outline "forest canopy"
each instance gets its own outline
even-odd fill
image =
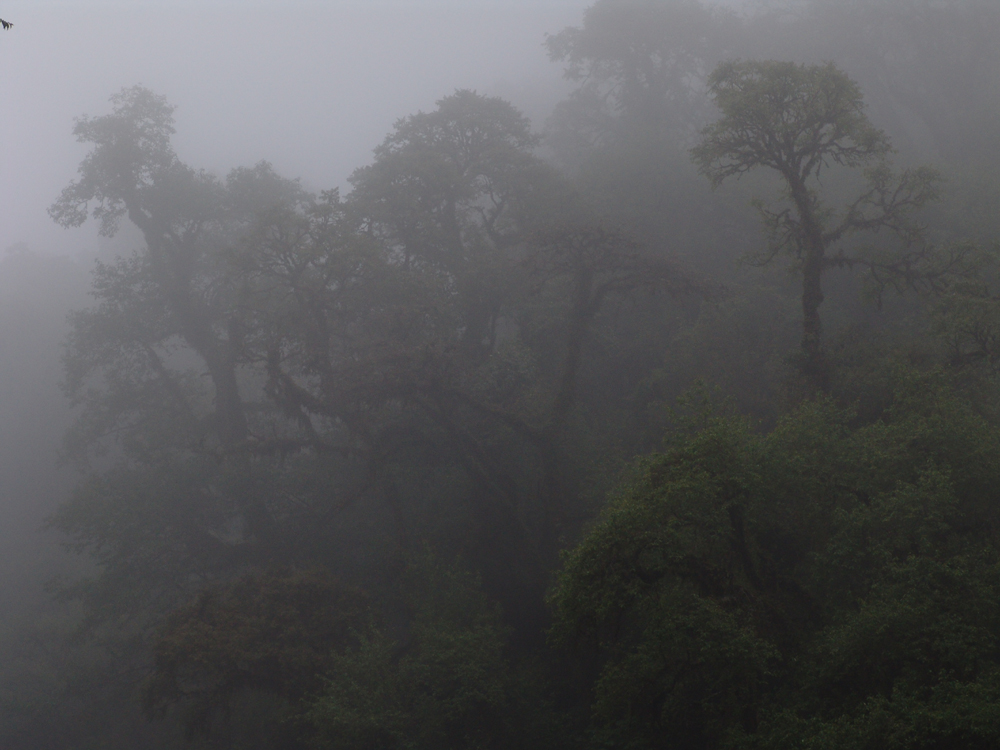
[[[62,346],[63,386],[76,411],[62,448],[76,485],[47,521],[81,562],[48,586],[61,604],[50,630],[0,631],[0,657],[18,643],[35,643],[31,667],[0,675],[0,743],[3,747],[420,749],[533,747],[732,750],[990,747],[1000,744],[1000,433],[997,168],[1000,51],[986,41],[1000,26],[999,6],[985,2],[811,2],[738,14],[692,0],[597,0],[577,26],[547,36],[546,49],[573,88],[542,127],[505,99],[462,88],[397,121],[343,189],[313,190],[264,161],[220,175],[183,162],[175,145],[175,105],[141,84],[113,93],[103,114],[78,118],[73,133],[85,151],[77,174],[48,210],[67,229],[93,222],[107,239],[133,233],[136,249],[98,261]]]

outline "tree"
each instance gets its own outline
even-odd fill
[[[347,289],[380,268],[381,256],[363,241],[351,247],[337,193],[309,196],[294,181],[279,178],[267,164],[232,171],[224,180],[181,164],[171,145],[173,109],[161,96],[135,86],[113,96],[111,114],[78,120],[75,133],[92,148],[50,212],[63,226],[77,226],[93,216],[106,236],[114,234],[126,218],[142,232],[146,245],[130,256],[97,265],[92,291],[97,304],[74,315],[64,357],[67,392],[82,409],[66,441],[67,452],[88,474],[50,522],[97,563],[92,576],[65,587],[63,593],[83,601],[88,642],[107,647],[114,683],[133,693],[143,674],[156,669],[150,693],[151,707],[187,706],[208,720],[249,691],[264,689],[290,700],[316,676],[315,653],[296,656],[294,645],[274,643],[265,632],[290,631],[282,616],[305,625],[310,615],[324,618],[323,590],[312,597],[302,580],[267,573],[286,564],[310,568],[326,565],[342,546],[329,541],[331,520],[342,503],[341,489],[354,478],[344,447],[345,421],[312,411],[312,423],[281,397],[281,380],[268,358],[276,351],[294,361],[296,342],[316,336],[309,324],[332,312],[317,303],[349,308],[338,320],[357,331],[358,318],[382,312],[368,299],[360,305]],[[329,616],[315,638],[316,654],[328,652]],[[176,609],[207,589],[198,606]],[[166,624],[154,663],[153,639]],[[303,595],[283,611],[279,599],[296,596]],[[112,455],[97,468],[89,457]],[[241,617],[247,628],[229,628]],[[274,683],[274,671],[289,672]]]
[[[372,626],[360,632],[359,643],[336,654],[322,690],[316,693],[306,717],[316,730],[314,747],[347,750],[360,747],[429,749],[434,748],[499,747],[522,744],[534,727],[514,719],[538,713],[538,706],[528,706],[504,648],[506,633],[497,608],[483,595],[478,577],[456,566],[444,564],[425,550],[423,556],[408,563],[405,575],[406,599],[413,615],[404,643],[395,642],[382,627]]]
[[[266,546],[274,542],[275,521],[261,499],[242,478],[256,435],[246,402],[260,400],[259,392],[240,383],[240,368],[246,364],[247,324],[252,312],[244,302],[246,291],[232,265],[230,249],[253,224],[260,210],[307,201],[297,183],[279,178],[266,164],[232,173],[226,182],[179,161],[172,147],[173,107],[149,90],[136,85],[111,96],[112,114],[78,119],[74,131],[80,141],[94,146],[79,167],[80,177],[64,189],[49,214],[64,227],[79,226],[92,215],[104,236],[113,236],[126,218],[142,232],[147,247],[132,257],[98,267],[94,288],[100,305],[77,315],[67,351],[67,384],[71,396],[88,404],[76,433],[82,454],[95,448],[101,433],[119,435],[146,470],[168,458],[192,465],[191,460],[207,461],[229,476],[223,492],[245,531],[242,540]],[[192,362],[200,362],[207,372],[207,393],[191,369]],[[103,389],[91,389],[93,375],[103,375]]]
[[[504,100],[461,89],[437,102],[436,110],[401,119],[376,150],[373,164],[354,171],[349,205],[364,227],[399,255],[402,265],[440,277],[455,296],[461,325],[460,345],[471,353],[487,354],[495,344],[497,323],[509,299],[515,274],[513,248],[524,241],[526,231],[545,216],[541,202],[547,202],[556,177],[531,151],[539,143],[526,117]]]
[[[565,533],[565,519],[571,509],[568,501],[574,493],[569,489],[568,475],[563,464],[572,451],[566,449],[566,435],[572,410],[578,398],[577,386],[584,363],[584,347],[598,316],[609,299],[634,297],[640,291],[663,291],[676,296],[718,297],[720,290],[692,277],[674,263],[649,255],[624,231],[599,224],[587,225],[581,223],[560,226],[535,234],[529,247],[528,264],[539,284],[560,288],[564,302],[563,338],[558,347],[563,358],[554,369],[553,392],[543,412],[544,421],[535,432],[542,466],[543,505],[546,516],[544,534],[553,537]]]
[[[607,299],[626,297],[642,288],[684,292],[696,288],[674,265],[640,250],[625,232],[604,225],[547,165],[531,152],[538,142],[525,118],[506,102],[459,90],[439,101],[436,110],[402,119],[375,152],[375,161],[352,175],[354,189],[344,202],[363,230],[387,247],[394,266],[416,288],[435,289],[433,300],[408,314],[408,339],[391,342],[382,372],[408,371],[382,381],[404,386],[385,397],[397,399],[421,415],[426,444],[442,441],[476,489],[469,503],[487,536],[472,554],[488,552],[487,586],[514,590],[502,598],[508,614],[531,607],[537,625],[547,561],[553,558],[574,493],[568,486],[564,442],[580,378],[583,345]]]
[[[859,85],[831,64],[810,66],[772,60],[722,63],[709,77],[710,92],[723,117],[702,131],[702,142],[691,151],[700,171],[711,180],[713,188],[762,166],[779,173],[788,204],[774,209],[760,202],[756,205],[770,238],[770,250],[760,260],[765,264],[782,252],[792,256],[802,277],[803,371],[812,384],[825,391],[829,374],[822,347],[820,309],[823,300],[822,277],[831,267],[867,267],[880,290],[890,285],[931,283],[961,260],[962,252],[935,263],[921,243],[924,234],[911,215],[938,196],[939,175],[932,168],[922,167],[895,174],[888,162],[892,149],[888,136],[869,122]],[[820,193],[819,176],[834,165],[849,169],[863,169],[868,186],[838,213],[827,206]],[[860,233],[875,233],[883,229],[894,233],[902,244],[894,253],[873,253],[845,245],[845,239]]]
[[[708,275],[718,277],[733,267],[727,258],[721,265],[712,254],[738,247],[747,232],[711,218],[721,201],[712,198],[686,153],[712,115],[711,103],[705,95],[705,77],[740,40],[734,33],[742,24],[735,14],[691,0],[601,0],[588,8],[579,27],[568,27],[546,39],[550,59],[563,65],[564,76],[574,88],[556,107],[546,129],[546,143],[559,166],[574,176],[575,184],[599,210],[630,229],[640,241],[658,251],[689,259]]]
[[[301,704],[321,687],[321,675],[331,669],[335,653],[352,640],[352,633],[364,627],[370,615],[365,597],[359,592],[343,586],[325,572],[311,571],[245,575],[227,586],[205,589],[194,601],[172,613],[155,643],[155,671],[145,685],[144,700],[147,713],[152,716],[180,709],[188,736],[213,736],[220,718],[229,717],[250,691],[265,692],[270,700],[288,711],[301,710]],[[290,736],[281,746],[299,747]]]
[[[306,200],[296,183],[278,178],[267,165],[235,171],[224,181],[182,165],[171,147],[173,109],[164,99],[138,86],[113,96],[111,114],[77,120],[76,137],[92,146],[78,174],[49,211],[63,226],[78,226],[93,215],[105,235],[114,234],[125,217],[142,231],[147,246],[131,256],[97,266],[93,287],[96,305],[74,315],[64,357],[67,393],[82,410],[66,441],[67,455],[89,474],[50,521],[101,565],[93,578],[69,590],[84,600],[91,625],[118,623],[143,644],[159,619],[202,586],[229,578],[237,569],[288,560],[281,534],[299,514],[286,515],[267,486],[275,477],[275,445],[302,437],[295,424],[266,402],[248,354],[254,316],[233,248],[255,222],[258,211]],[[116,459],[100,471],[88,459],[110,449]],[[112,627],[102,631],[115,639],[123,634]]]
[[[719,749],[989,747],[997,742],[996,699],[1000,685],[1000,606],[1000,521],[992,491],[1000,476],[1000,432],[938,374],[897,367],[891,375],[891,404],[866,425],[825,397],[804,403],[767,434],[756,433],[745,419],[706,414],[701,428],[675,437],[664,452],[641,459],[600,518],[576,548],[568,552],[551,600],[555,607],[554,641],[600,655],[594,662],[592,719],[598,747]]]
[[[557,643],[598,649],[602,656],[594,684],[593,718],[599,746],[667,748],[716,747],[734,725],[753,726],[758,709],[755,701],[777,652],[767,635],[766,623],[781,612],[772,599],[777,582],[761,578],[762,555],[752,531],[757,523],[755,463],[760,461],[759,449],[746,433],[746,426],[719,421],[666,455],[642,460],[629,482],[578,546],[569,552],[552,597],[556,613],[552,636]]]
[[[247,438],[247,421],[234,371],[240,344],[234,309],[224,309],[232,297],[215,290],[209,295],[201,285],[214,260],[211,249],[213,230],[222,229],[226,195],[224,186],[210,174],[193,170],[180,162],[169,143],[173,128],[173,107],[162,97],[136,85],[111,97],[114,113],[98,118],[81,118],[73,129],[79,141],[95,145],[80,167],[80,179],[67,186],[49,213],[62,226],[80,226],[88,217],[88,209],[93,202],[92,217],[99,220],[101,234],[111,236],[117,232],[122,218],[126,218],[141,230],[147,245],[146,262],[176,332],[204,360],[215,390],[217,438],[226,449],[232,449]]]
[[[554,118],[557,152],[572,161],[573,151],[584,153],[629,138],[668,140],[675,144],[695,136],[708,114],[701,86],[705,71],[717,62],[716,43],[725,29],[725,16],[702,5],[698,0],[639,1],[631,0],[601,0],[585,11],[582,27],[569,27],[545,39],[550,59],[566,64],[565,77],[579,86],[557,109]]]

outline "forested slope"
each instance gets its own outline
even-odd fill
[[[78,574],[53,578],[53,627],[35,632],[38,674],[2,682],[0,744],[6,747],[470,748],[474,747],[839,748],[995,747],[1000,645],[1000,466],[997,140],[1000,103],[1000,9],[990,2],[810,2],[738,15],[690,0],[597,0],[579,26],[548,36],[547,49],[575,87],[546,124],[529,122],[510,102],[465,90],[444,92],[435,109],[402,117],[341,191],[312,192],[263,162],[219,176],[183,162],[174,148],[174,106],[142,85],[115,92],[103,114],[79,118],[73,135],[87,148],[78,173],[49,210],[68,229],[95,221],[105,237],[135,231],[140,247],[97,263],[89,303],[75,302],[63,348],[63,389],[76,410],[61,452],[79,481],[47,521],[79,558]]]

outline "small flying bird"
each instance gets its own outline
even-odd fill
[[[10,29],[13,25],[13,23],[7,21],[2,19],[0,19],[0,27],[1,25],[4,30]]]

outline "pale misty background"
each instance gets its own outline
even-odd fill
[[[167,3],[142,0],[124,3],[14,1],[4,3],[0,12],[16,26],[0,38],[0,60],[6,81],[0,127],[4,155],[0,167],[0,250],[22,241],[37,251],[71,252],[97,242],[94,227],[68,232],[52,224],[45,211],[74,173],[85,149],[72,138],[73,119],[83,114],[99,115],[108,110],[108,95],[139,82],[176,104],[176,148],[184,162],[224,175],[231,168],[268,159],[282,175],[297,177],[313,189],[344,186],[350,171],[368,162],[370,154],[398,118],[433,107],[436,100],[461,87],[508,98],[525,111],[538,129],[564,88],[560,67],[546,60],[544,36],[580,21],[586,1],[448,3],[419,0],[384,2]]]
[[[579,23],[588,0],[528,0],[444,2],[439,0],[234,2],[172,3],[153,0],[122,2],[69,2],[10,0],[0,10],[16,27],[0,37],[0,64],[4,73],[4,104],[0,112],[0,227],[0,250],[22,241],[37,251],[70,252],[96,243],[94,228],[67,233],[50,222],[45,210],[72,177],[85,149],[71,137],[74,117],[106,113],[108,97],[122,87],[142,83],[176,104],[176,148],[185,163],[220,173],[267,158],[282,175],[298,177],[311,189],[344,186],[350,171],[368,162],[371,152],[398,118],[433,107],[436,100],[461,87],[504,97],[523,109],[538,130],[567,87],[559,66],[548,61],[543,45],[545,35]]]

